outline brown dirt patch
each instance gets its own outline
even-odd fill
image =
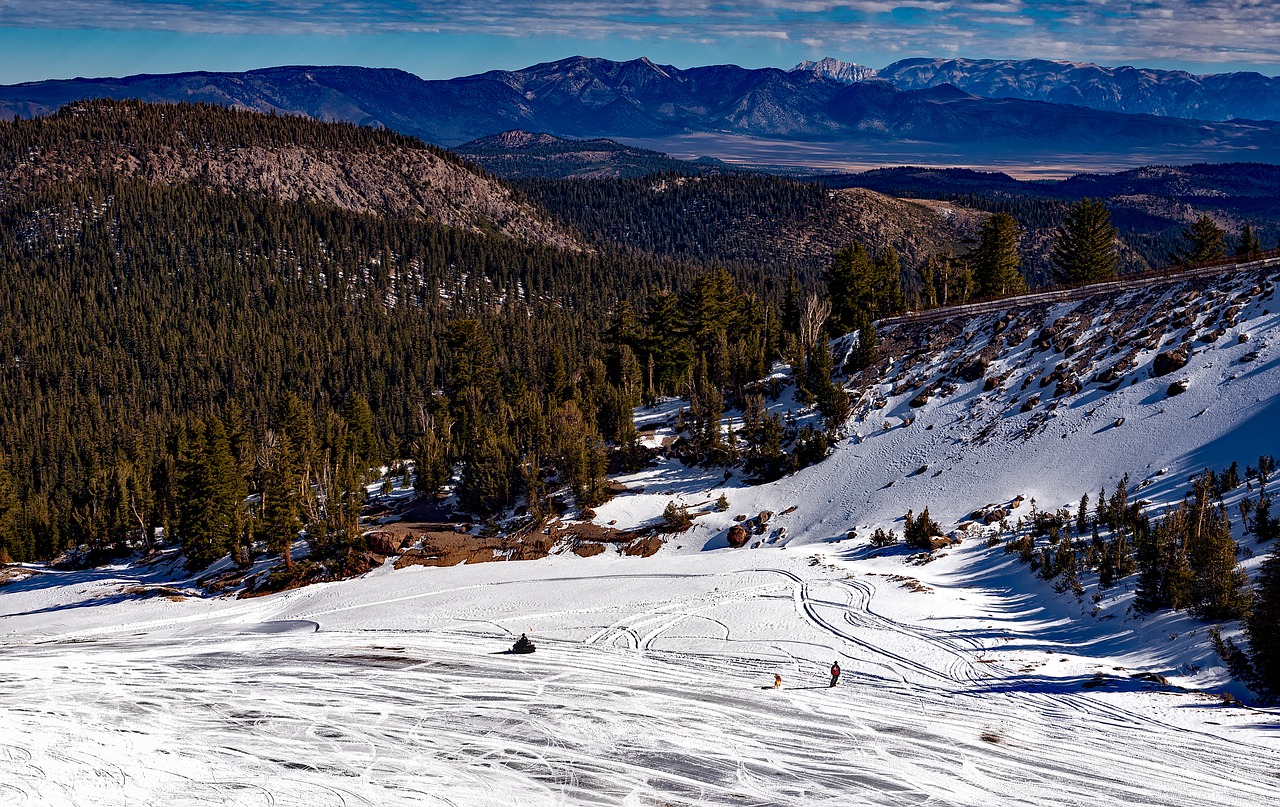
[[[0,586],[10,583],[27,579],[41,574],[40,572],[23,567],[15,566],[10,567],[0,567]]]
[[[449,566],[497,561],[534,560],[546,557],[554,551],[570,551],[583,557],[602,554],[609,545],[616,545],[623,553],[648,557],[663,545],[661,539],[587,522],[579,523],[563,523],[556,520],[550,520],[538,525],[532,525],[510,534],[497,536],[479,536],[466,533],[439,531],[425,531],[418,533],[412,547],[404,551],[394,564],[397,569],[412,565]],[[411,531],[413,525],[388,525]]]

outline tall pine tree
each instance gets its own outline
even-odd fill
[[[1056,282],[1064,284],[1078,284],[1112,279],[1116,276],[1118,231],[1111,223],[1110,213],[1100,200],[1084,199],[1071,207],[1066,218],[1056,232],[1051,254],[1054,266],[1053,275]]]

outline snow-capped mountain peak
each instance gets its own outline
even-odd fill
[[[877,71],[873,68],[850,62],[846,62],[830,57],[826,57],[816,62],[807,60],[801,62],[791,69],[791,72],[809,71],[826,77],[841,83],[850,84],[858,83],[876,77]]]

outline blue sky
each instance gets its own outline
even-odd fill
[[[1280,0],[946,0],[825,2],[820,0],[543,0],[516,3],[497,0],[0,0],[0,83],[56,78],[193,70],[240,70],[283,64],[345,64],[401,68],[427,78],[444,78],[492,69],[511,69],[577,54],[623,59],[642,56],[681,67],[718,63],[789,67],[801,60],[830,56],[879,67],[905,57],[1050,58],[1218,72],[1249,69],[1272,75],[1280,73]]]

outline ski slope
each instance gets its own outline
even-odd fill
[[[1131,492],[1155,511],[1181,496],[1188,475],[1280,451],[1280,309],[1270,277],[1239,275],[1214,286],[1179,284],[1121,292],[1114,299],[1055,302],[1008,317],[992,311],[959,322],[884,329],[882,363],[857,391],[848,433],[825,461],[769,485],[746,486],[738,474],[662,461],[622,480],[630,490],[597,509],[596,521],[624,528],[652,525],[673,499],[699,516],[652,558],[556,555],[542,561],[377,570],[361,578],[244,600],[202,595],[175,558],[77,573],[35,568],[0,588],[0,805],[627,805],[1259,805],[1280,803],[1280,714],[1222,704],[1222,691],[1248,698],[1208,647],[1207,626],[1177,612],[1135,616],[1128,584],[1102,592],[1086,574],[1087,596],[1059,595],[976,529],[923,565],[902,549],[873,552],[866,541],[874,527],[901,529],[901,515],[925,507],[949,530],[986,503],[1057,508],[1130,475]],[[727,549],[725,536],[735,517],[774,513],[758,548]],[[678,403],[637,413],[649,441],[663,440]],[[1179,345],[1189,349],[1186,366],[1159,378],[1151,372],[1157,355]],[[957,381],[955,370],[981,354],[998,385]],[[1059,394],[1042,380],[1068,364],[1081,388]],[[502,652],[524,631],[540,648],[530,657]],[[838,688],[825,686],[833,659],[846,670]],[[788,389],[771,406],[798,409]]]
[[[248,600],[132,598],[124,592],[175,577],[174,565],[40,575],[0,588],[0,804],[306,805],[902,805],[1267,804],[1280,799],[1276,715],[1220,705],[1216,698],[1129,677],[1140,671],[1168,672],[1175,642],[1143,642],[1128,625],[1070,620],[1051,593],[1011,586],[1025,573],[975,542],[917,570],[895,557],[868,559],[850,545],[659,555],[649,560],[602,556],[441,568],[380,569],[363,578]],[[529,632],[540,647],[531,657],[502,653],[519,632]],[[891,577],[906,570],[932,591],[913,592]],[[827,688],[827,668],[836,659],[846,672],[837,689]],[[1082,687],[1101,671],[1105,686]]]

